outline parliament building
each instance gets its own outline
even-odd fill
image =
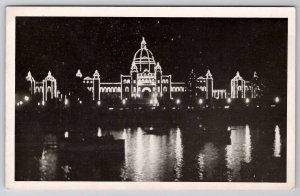
[[[90,97],[90,99],[99,103],[102,99],[117,98],[124,102],[131,100],[140,100],[155,105],[157,104],[159,99],[165,98],[173,100],[181,99],[183,95],[191,90],[189,82],[174,82],[171,74],[163,74],[163,70],[159,62],[156,61],[152,52],[148,49],[147,44],[143,37],[140,46],[134,55],[128,75],[120,75],[120,81],[114,82],[108,82],[102,81],[99,71],[95,70],[93,76],[84,76],[81,70],[77,70],[74,80],[79,81],[79,86],[86,89],[90,95],[85,97]],[[256,72],[254,72],[253,78],[249,81],[247,81],[237,72],[230,82],[230,89],[214,89],[214,81],[212,73],[208,70],[205,76],[195,77],[195,96],[199,99],[238,99],[251,98],[255,99],[260,97],[261,85],[260,81]],[[42,98],[43,103],[50,99],[59,98],[66,99],[73,94],[69,92],[63,96],[57,88],[57,84],[56,80],[50,71],[43,81],[38,82],[37,83],[29,70],[26,80],[30,82],[30,87],[29,89],[32,95],[40,94]]]

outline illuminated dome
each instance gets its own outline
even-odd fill
[[[141,43],[141,47],[135,54],[133,60],[133,64],[134,62],[137,67],[139,72],[144,72],[145,69],[149,70],[149,72],[154,72],[154,68],[156,64],[152,53],[148,48],[147,50],[146,42],[143,36],[143,39]]]

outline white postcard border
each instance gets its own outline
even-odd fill
[[[6,70],[5,119],[5,161],[6,187],[13,189],[53,189],[58,190],[65,189],[88,190],[167,190],[197,190],[201,189],[220,190],[228,189],[235,190],[282,190],[293,189],[295,186],[295,92],[295,32],[295,8],[291,7],[7,7],[6,12]],[[15,150],[14,146],[15,137],[14,133],[15,129],[15,49],[15,18],[18,16],[55,16],[78,17],[211,17],[226,18],[230,17],[235,18],[288,18],[288,75],[287,118],[287,183],[269,183],[247,182],[243,183],[235,182],[71,182],[43,181],[39,182],[33,181],[15,181],[14,177],[15,173]]]

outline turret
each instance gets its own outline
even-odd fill
[[[31,74],[31,72],[29,71],[26,77],[26,80],[30,82],[30,86],[29,90],[32,96],[35,92],[35,81]]]
[[[93,100],[96,101],[100,101],[100,75],[98,71],[99,70],[95,70],[94,74],[93,75]]]
[[[138,69],[135,63],[136,62],[132,62],[131,71],[130,70],[131,78],[131,93],[132,91],[131,96],[132,96],[136,97],[137,93],[137,77]]]
[[[76,75],[76,77],[82,78],[82,74],[80,70],[81,69],[78,69]]]
[[[213,94],[213,78],[211,73],[210,70],[208,70],[205,76],[206,76],[206,99],[211,99]]]
[[[156,82],[156,86],[157,92],[158,94],[162,95],[162,83],[161,85],[162,79],[162,70],[160,65],[158,61],[155,67]]]

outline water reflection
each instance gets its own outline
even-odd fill
[[[181,131],[178,127],[176,130],[176,131],[175,154],[176,163],[175,164],[175,168],[176,176],[175,181],[179,181],[180,178],[182,174],[183,155],[183,149],[182,140]]]
[[[281,139],[280,130],[278,125],[276,125],[275,130],[275,135],[273,147],[274,152],[273,155],[275,157],[281,157]]]
[[[47,181],[55,180],[56,179],[57,171],[57,161],[58,163],[57,156],[57,151],[54,149],[49,149],[45,150],[45,148],[42,153],[42,155],[39,161],[40,165],[39,169],[40,171],[40,176],[41,174],[40,180]]]
[[[251,161],[251,153],[252,149],[251,136],[249,125],[245,125],[247,126],[235,126],[231,127],[231,134],[230,138],[231,140],[231,144],[226,147],[226,162],[227,167],[229,170],[227,174],[227,177],[228,181],[240,181],[241,179],[240,171],[241,169],[241,161],[248,163]]]
[[[268,175],[268,167],[262,167],[268,164],[274,166],[271,172],[276,173],[280,169],[285,170],[279,166],[282,155],[283,140],[279,126],[270,125],[263,127],[254,127],[247,124],[243,126],[231,126],[227,129],[230,131],[230,144],[217,142],[226,139],[224,135],[212,135],[208,138],[217,137],[221,137],[216,140],[209,140],[205,138],[198,128],[193,129],[185,127],[171,128],[162,128],[159,134],[148,133],[144,127],[111,129],[111,130],[101,127],[93,127],[88,129],[95,138],[109,133],[117,139],[125,139],[125,152],[124,159],[120,160],[112,160],[105,163],[101,160],[96,160],[94,155],[81,152],[69,154],[64,154],[58,149],[44,149],[37,160],[38,166],[36,166],[38,171],[40,180],[78,180],[87,179],[91,180],[136,181],[243,181],[244,177],[241,172],[244,165],[255,168],[255,170],[250,168],[248,176],[259,175],[262,180]],[[16,171],[24,175],[23,179],[33,179],[32,172],[26,172],[26,164],[23,164],[21,169],[25,171]],[[23,152],[20,156],[25,160],[24,156],[33,156],[29,153]],[[210,130],[208,126],[206,133]],[[30,163],[30,167],[35,164]],[[273,161],[276,156],[276,162]]]
[[[199,180],[203,180],[204,178],[204,176],[207,181],[213,181],[214,178],[216,173],[216,167],[217,167],[219,163],[218,161],[219,157],[220,157],[218,148],[212,143],[210,142],[206,142],[202,150],[200,152],[198,156],[198,170]]]

